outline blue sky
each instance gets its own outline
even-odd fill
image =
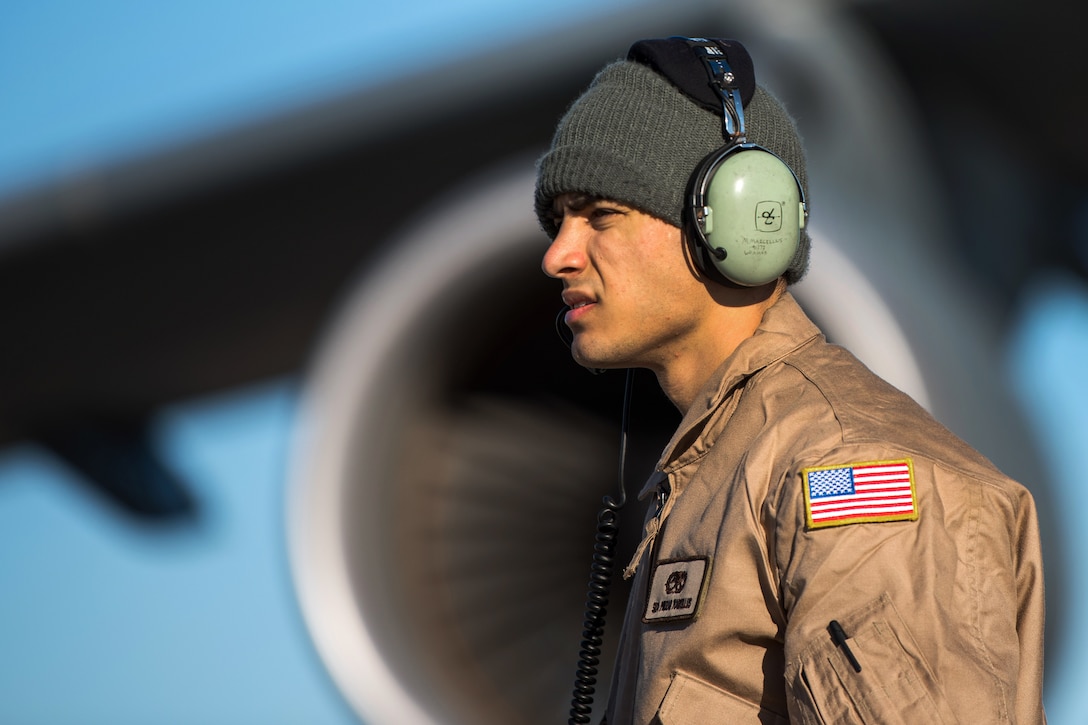
[[[295,386],[287,380],[163,410],[155,424],[156,441],[169,466],[190,484],[204,511],[199,524],[169,529],[146,528],[118,514],[49,457],[29,444],[0,451],[0,604],[0,722],[86,725],[300,723],[320,725],[355,722],[313,653],[291,589],[283,527],[283,471],[295,404]]]
[[[139,153],[395,75],[415,72],[437,58],[464,55],[494,42],[535,34],[571,21],[574,7],[582,20],[618,6],[640,4],[632,0],[600,0],[587,10],[573,0],[545,3],[514,3],[497,0],[416,0],[410,4],[369,0],[168,1],[149,4],[132,0],[99,0],[93,3],[68,0],[8,3],[0,29],[0,197],[26,185],[78,172],[116,158]]]

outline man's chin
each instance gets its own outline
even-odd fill
[[[575,348],[572,351],[572,356],[577,363],[583,367],[595,371],[601,371],[609,369],[616,369],[628,367],[621,362],[598,355],[589,355]]]

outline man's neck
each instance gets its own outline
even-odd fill
[[[654,369],[660,388],[681,413],[685,415],[710,377],[727,358],[732,355],[742,342],[753,335],[761,324],[764,313],[785,293],[785,283],[781,279],[771,293],[743,290],[729,290],[730,304],[720,304],[709,326],[714,332],[704,344],[695,348],[674,353],[669,360],[662,361]],[[738,296],[748,304],[736,304]]]

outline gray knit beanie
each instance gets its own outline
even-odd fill
[[[534,206],[543,230],[552,238],[558,233],[552,207],[555,198],[564,193],[584,193],[627,204],[680,228],[688,179],[703,158],[724,145],[721,117],[702,107],[652,69],[640,63],[624,60],[606,66],[560,121],[550,149],[539,161]],[[807,182],[803,150],[795,125],[777,100],[758,85],[745,108],[747,139],[781,157],[798,177],[807,197]],[[803,229],[799,248],[784,275],[789,284],[799,281],[807,270],[810,241],[807,231]]]

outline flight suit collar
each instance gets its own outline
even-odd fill
[[[702,433],[706,423],[736,389],[757,372],[820,336],[821,332],[807,316],[790,293],[786,293],[766,311],[759,326],[753,335],[742,342],[708,379],[681,422],[659,461],[657,470],[666,474],[679,468],[705,453],[713,442],[712,437]],[[639,495],[640,499],[648,495],[663,482],[659,474],[651,477]]]

